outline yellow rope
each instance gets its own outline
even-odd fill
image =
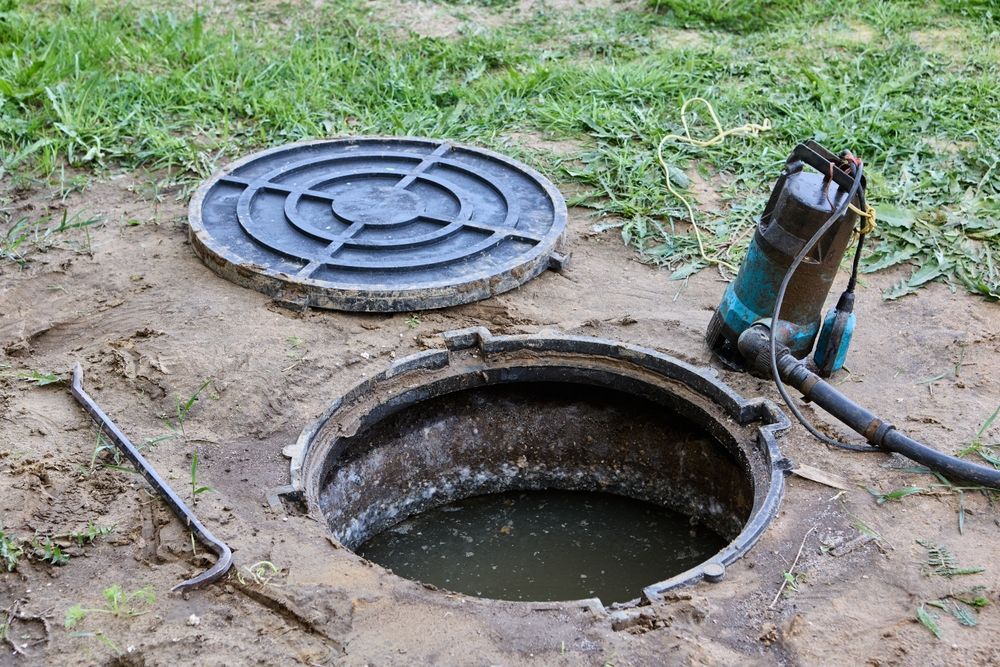
[[[870,205],[866,205],[867,210],[863,211],[851,203],[848,207],[851,211],[858,215],[860,219],[860,227],[855,230],[855,233],[861,235],[867,235],[873,232],[876,228],[876,209]]]
[[[664,174],[668,191],[676,198],[682,202],[687,210],[690,222],[695,232],[701,258],[708,263],[728,268],[735,273],[739,270],[732,264],[717,257],[709,257],[705,251],[700,230],[696,222],[693,209],[688,200],[677,191],[672,185],[668,166],[663,156],[663,148],[667,141],[676,141],[702,148],[706,148],[724,142],[727,137],[739,135],[755,136],[762,132],[770,130],[772,126],[770,119],[764,119],[761,124],[750,123],[727,130],[724,130],[712,104],[704,98],[696,97],[686,100],[679,111],[684,129],[684,135],[670,134],[662,138],[657,149],[657,157]],[[716,135],[706,140],[695,139],[691,134],[686,115],[689,106],[695,102],[703,104],[707,108],[716,130]]]

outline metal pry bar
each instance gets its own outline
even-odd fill
[[[110,439],[161,497],[174,513],[192,532],[203,545],[219,557],[213,566],[199,575],[175,585],[170,592],[182,592],[210,584],[221,578],[230,569],[232,562],[232,554],[228,545],[218,539],[206,528],[173,490],[157,473],[128,438],[84,390],[82,385],[83,377],[82,368],[78,362],[74,367],[71,388],[72,394],[99,426],[102,433]]]

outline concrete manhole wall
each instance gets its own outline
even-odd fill
[[[643,591],[650,600],[673,586],[720,574],[721,568],[739,557],[755,542],[775,513],[783,490],[783,470],[773,434],[788,423],[770,401],[745,401],[707,371],[650,350],[599,339],[551,335],[494,337],[480,328],[443,334],[448,349],[427,351],[400,361],[333,402],[320,421],[304,431],[292,455],[292,486],[304,493],[311,511],[322,514],[333,536],[350,549],[412,515],[470,496],[514,490],[569,490],[609,492],[664,506],[703,523],[730,543],[698,567],[651,584]]]

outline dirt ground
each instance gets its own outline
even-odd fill
[[[709,270],[682,284],[637,261],[611,232],[595,235],[587,211],[571,209],[566,241],[573,260],[564,274],[548,272],[520,289],[477,304],[421,314],[416,328],[409,316],[290,311],[214,275],[195,256],[186,238],[185,201],[154,202],[141,182],[119,175],[67,199],[67,209],[102,213],[107,224],[36,254],[23,270],[6,262],[0,274],[0,516],[8,535],[52,535],[81,530],[90,522],[116,529],[89,546],[67,548],[71,560],[60,568],[23,559],[14,573],[0,575],[0,609],[17,608],[0,663],[216,664],[298,662],[309,664],[574,664],[755,663],[985,664],[1000,661],[998,516],[981,494],[965,493],[964,535],[959,532],[956,494],[916,495],[878,506],[866,485],[883,491],[933,482],[929,476],[903,472],[891,457],[829,451],[795,427],[780,440],[784,455],[849,480],[845,493],[792,475],[780,514],[756,547],[719,582],[684,589],[636,627],[616,632],[608,619],[583,611],[544,611],[425,590],[330,544],[322,525],[307,515],[276,515],[265,502],[265,491],[288,482],[288,463],[280,451],[341,392],[400,357],[435,344],[436,333],[477,324],[505,334],[552,329],[642,344],[702,365],[711,363],[702,335],[725,284]],[[882,302],[878,292],[898,277],[890,273],[871,276],[860,292],[860,326],[842,385],[846,393],[947,452],[968,443],[1000,398],[1000,311],[997,306],[937,284],[897,302]],[[208,526],[234,548],[237,567],[228,582],[184,595],[169,594],[170,586],[206,567],[207,559],[192,555],[189,536],[136,476],[102,466],[104,454],[92,465],[97,431],[63,385],[36,386],[15,377],[21,371],[59,372],[64,378],[75,361],[82,362],[92,395],[136,442],[166,434],[176,401],[212,380],[185,423],[186,439],[163,440],[148,456],[185,498],[190,495],[190,451],[200,449],[199,481],[215,489],[199,495],[197,510]],[[914,619],[917,605],[977,584],[994,603],[978,614],[978,627],[964,628],[942,611],[940,641]],[[102,590],[115,584],[130,592],[151,585],[158,598],[134,616],[91,613],[73,630],[63,629],[63,613],[73,604],[100,609]],[[948,580],[923,574],[918,538],[946,544],[964,565],[986,567],[985,573]],[[798,590],[769,606],[804,536],[813,526],[798,565]],[[881,535],[838,558],[820,547],[856,538],[859,520]],[[723,371],[722,377],[745,396],[775,396],[769,383]],[[264,588],[256,584],[246,569],[263,560],[282,569]],[[46,192],[22,193],[15,204],[34,216],[45,212]]]
[[[749,554],[728,569],[724,581],[681,589],[630,627],[615,629],[610,619],[584,610],[553,610],[446,594],[403,580],[331,543],[322,524],[309,514],[275,512],[264,498],[268,490],[288,483],[288,461],[281,453],[341,393],[403,356],[439,345],[438,333],[479,324],[499,334],[549,330],[603,337],[651,347],[702,366],[712,363],[702,335],[726,285],[715,272],[703,271],[682,284],[638,261],[611,231],[595,235],[588,210],[570,209],[566,247],[573,257],[564,273],[548,272],[521,288],[483,302],[421,314],[372,315],[286,310],[261,294],[232,285],[202,266],[186,238],[187,198],[149,187],[145,176],[120,175],[104,179],[61,203],[46,188],[15,192],[0,184],[15,217],[79,212],[102,215],[104,225],[62,234],[24,265],[0,261],[0,526],[9,536],[64,535],[94,524],[115,529],[86,546],[67,546],[68,563],[58,567],[22,557],[16,571],[0,575],[0,664],[182,664],[511,665],[805,664],[950,665],[1000,664],[1000,512],[979,492],[964,493],[964,530],[960,531],[959,494],[942,489],[879,504],[866,487],[883,491],[936,483],[931,476],[906,471],[903,458],[829,450],[796,426],[779,439],[784,456],[847,480],[844,492],[792,474],[779,515]],[[901,271],[867,276],[859,291],[858,328],[841,386],[846,393],[919,439],[950,453],[969,443],[1000,401],[1000,306],[936,284],[895,302],[884,302],[879,293],[903,276]],[[82,363],[91,395],[137,444],[169,434],[177,405],[210,380],[184,424],[184,437],[163,440],[145,452],[185,500],[191,496],[191,453],[199,449],[198,483],[213,490],[198,494],[197,512],[210,529],[234,548],[235,567],[225,582],[182,595],[168,593],[172,585],[203,570],[210,561],[138,476],[109,467],[108,451],[96,454],[97,430],[63,384],[36,385],[19,377],[30,371],[68,376],[74,362]],[[937,608],[940,640],[916,620],[918,606],[975,587],[991,602],[968,628]],[[444,36],[490,18],[469,8],[460,17],[420,3],[405,21]],[[131,601],[119,615],[92,611],[71,630],[63,627],[70,606],[107,610],[101,592],[117,583],[127,593],[151,586],[155,602]],[[961,565],[985,567],[982,573],[948,579],[924,572],[926,552],[917,539],[947,545]],[[720,369],[721,378],[745,396],[778,399],[771,383]],[[559,151],[559,144],[524,133],[510,139],[526,149]],[[796,587],[771,605],[801,544]],[[253,577],[253,565],[266,561],[281,569],[264,584]],[[805,413],[831,433],[846,434],[830,419],[806,405]],[[698,180],[695,187],[703,208],[715,208],[710,187]],[[999,423],[983,436],[988,443],[1000,439]],[[509,11],[528,12],[534,4],[526,0]]]

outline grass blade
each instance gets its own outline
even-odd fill
[[[925,627],[933,633],[936,638],[940,640],[942,636],[941,630],[940,629],[936,622],[936,616],[930,612],[926,610],[922,603],[916,610],[916,617]]]

